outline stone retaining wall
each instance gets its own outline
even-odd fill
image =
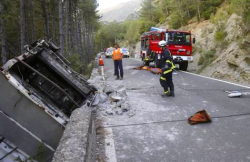
[[[96,157],[95,153],[96,145],[96,135],[93,118],[92,115],[91,108],[85,105],[80,108],[75,110],[72,114],[70,118],[70,122],[68,123],[60,142],[60,143],[55,153],[53,158],[53,162],[91,162],[95,161]]]

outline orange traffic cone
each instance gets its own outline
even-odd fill
[[[101,56],[99,58],[99,66],[104,66],[104,62]]]

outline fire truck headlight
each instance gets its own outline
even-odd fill
[[[188,55],[190,55],[190,51],[188,49],[187,54]]]

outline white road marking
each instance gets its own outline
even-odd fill
[[[193,75],[201,77],[208,79],[217,81],[230,84],[233,85],[239,86],[245,88],[250,89],[250,87],[238,84],[230,82],[217,79],[209,77],[196,74],[184,71],[181,71],[181,72]]]
[[[112,128],[106,128],[106,129],[108,133],[106,133],[105,138],[105,148],[107,160],[107,162],[117,162],[116,155],[115,147],[114,142]]]
[[[136,61],[141,61],[141,59],[131,58],[130,59],[138,60]]]

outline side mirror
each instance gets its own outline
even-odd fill
[[[196,41],[194,37],[193,39],[193,43],[194,45]]]

